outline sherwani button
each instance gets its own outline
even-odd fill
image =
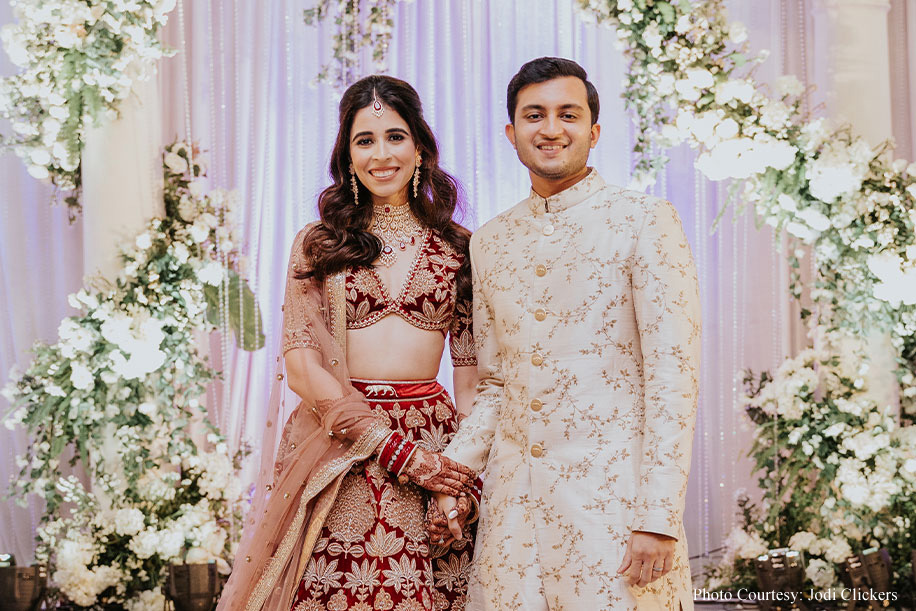
[[[531,455],[535,458],[540,458],[544,453],[544,448],[540,444],[535,443],[531,447],[530,451]]]
[[[548,224],[543,227],[543,233],[545,236],[549,236],[553,234],[555,230],[554,226],[552,224]]]
[[[546,314],[545,310],[541,309],[537,309],[534,314],[535,319],[538,321],[543,321],[545,320],[547,315]]]
[[[543,356],[538,353],[534,353],[531,358],[531,363],[536,366],[539,366],[543,364],[544,360]]]
[[[535,272],[537,276],[542,277],[546,275],[547,271],[546,265],[540,264],[535,267]]]
[[[532,399],[529,405],[531,410],[537,412],[541,410],[543,406],[543,402],[538,399]]]

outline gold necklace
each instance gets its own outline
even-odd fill
[[[409,205],[392,206],[387,204],[373,206],[374,215],[370,231],[383,241],[383,248],[378,261],[387,268],[393,265],[397,259],[397,255],[393,245],[403,252],[409,245],[414,245],[418,236],[422,235],[424,227],[411,212]]]

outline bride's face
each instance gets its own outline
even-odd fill
[[[384,104],[382,117],[375,116],[371,105],[358,111],[354,117],[349,148],[352,164],[358,179],[373,195],[373,200],[377,203],[407,203],[407,190],[416,166],[416,146],[407,124],[399,114]]]

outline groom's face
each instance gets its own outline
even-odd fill
[[[585,84],[580,78],[568,76],[528,85],[519,90],[513,124],[506,125],[506,134],[516,150],[520,160],[534,175],[549,181],[559,181],[583,171],[587,163],[589,152],[597,142],[599,131],[598,125],[592,125]]]

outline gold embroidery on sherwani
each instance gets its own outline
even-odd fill
[[[468,611],[519,611],[555,609],[692,609],[690,576],[682,517],[696,405],[700,332],[696,275],[683,230],[671,204],[656,197],[607,186],[594,170],[582,182],[546,200],[535,194],[480,228],[471,239],[474,322],[480,380],[472,414],[464,420],[444,455],[486,473],[475,555],[471,569]],[[616,572],[633,529],[666,534],[678,538],[672,571],[643,589],[629,588]]]

